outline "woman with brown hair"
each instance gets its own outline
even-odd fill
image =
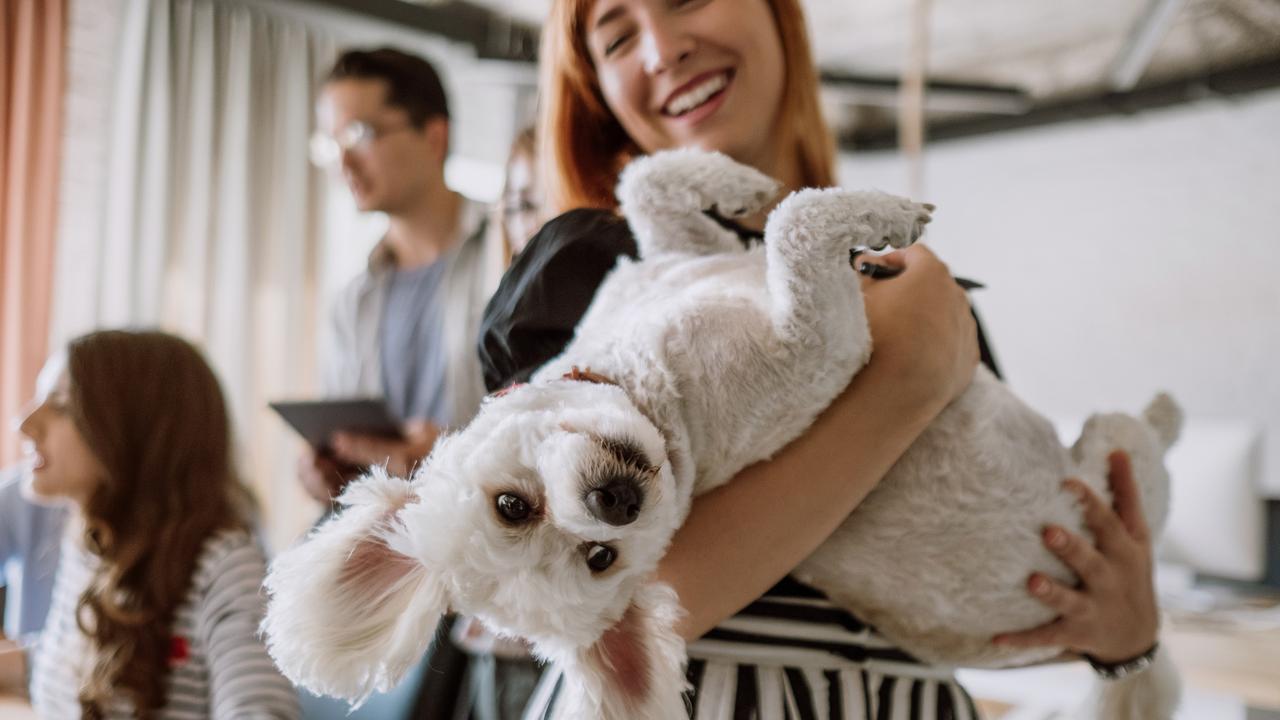
[[[965,297],[942,262],[920,245],[877,259],[900,270],[897,278],[862,282],[875,348],[871,361],[807,433],[771,460],[746,469],[731,482],[697,498],[658,570],[659,579],[675,589],[686,613],[678,628],[689,644],[690,713],[700,718],[972,717],[977,711],[948,668],[929,667],[895,649],[871,628],[787,575],[846,518],[936,415],[968,385],[979,357],[993,365]],[[550,211],[565,213],[547,223],[514,263],[486,311],[480,350],[490,391],[526,378],[564,348],[603,278],[622,256],[635,257],[636,246],[612,195],[620,171],[635,155],[683,146],[717,150],[781,180],[787,190],[835,184],[833,143],[820,111],[817,81],[799,0],[555,0],[543,33],[539,159]],[[1115,465],[1116,512],[1096,512],[1099,547],[1060,529],[1047,529],[1046,544],[1071,567],[1098,569],[1110,581],[1070,588],[1036,575],[1028,589],[1062,615],[1055,623],[999,641],[1067,646],[1107,669],[1147,659],[1155,644],[1157,613],[1151,584],[1151,542],[1131,519],[1140,517],[1126,466]],[[525,717],[552,717],[559,675],[551,668]],[[739,225],[720,220],[749,244],[760,238],[764,215]]]
[[[33,705],[43,717],[131,717],[290,718],[298,716],[296,692],[276,670],[256,634],[263,603],[260,589],[266,562],[249,529],[250,496],[234,475],[229,417],[217,379],[200,353],[185,341],[161,332],[102,331],[83,336],[68,344],[64,369],[55,385],[20,425],[33,450],[31,493],[38,498],[68,501],[76,512],[65,539],[49,618],[38,642],[24,652],[0,647],[0,687],[20,685],[28,669]]]

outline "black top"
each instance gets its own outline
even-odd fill
[[[515,382],[524,382],[545,363],[560,354],[573,338],[574,328],[585,313],[601,283],[622,256],[637,258],[637,244],[625,220],[608,210],[578,209],[563,214],[545,224],[511,265],[486,308],[480,329],[479,352],[486,387],[491,393]],[[999,377],[999,371],[979,321],[978,333],[983,362]],[[739,232],[745,243],[758,239],[759,233],[720,221]]]

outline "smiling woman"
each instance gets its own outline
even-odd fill
[[[685,614],[676,627],[688,644],[689,709],[697,718],[763,717],[970,717],[973,703],[947,670],[918,663],[819,592],[787,577],[861,502],[929,423],[971,381],[980,343],[968,302],[943,263],[923,246],[884,257],[902,271],[891,281],[864,280],[862,290],[876,347],[870,361],[807,432],[771,459],[749,467],[724,486],[698,496],[658,567],[657,578],[675,588]],[[833,140],[820,111],[817,81],[800,0],[553,0],[542,43],[539,157],[549,206],[561,215],[548,222],[514,263],[485,312],[481,352],[490,391],[528,378],[564,350],[604,279],[622,257],[637,257],[637,245],[613,195],[621,169],[637,155],[684,146],[720,151],[781,181],[786,191],[835,185]],[[1027,644],[1055,644],[1117,662],[1151,648],[1158,616],[1151,595],[1150,538],[1134,536],[1091,550],[1091,558],[1126,581],[1080,589],[1032,584],[1038,599],[1062,614],[1057,622],[1007,640]],[[525,717],[562,717],[560,669],[552,666]],[[763,212],[736,229],[745,244],[759,238]],[[1073,535],[1072,547],[1090,547]],[[1118,515],[1102,512],[1117,527]]]
[[[71,531],[64,541],[52,605],[43,633],[22,665],[31,668],[30,690],[35,708],[44,717],[169,717],[176,708],[191,717],[297,717],[295,692],[273,666],[256,634],[261,614],[260,588],[265,561],[249,530],[251,500],[234,475],[228,415],[218,381],[200,353],[185,341],[164,333],[101,331],[73,340],[67,348],[65,371],[20,425],[33,447],[31,492],[40,499],[68,502],[75,510]],[[16,684],[13,678],[0,677],[0,686]]]
[[[791,0],[733,2],[694,0],[680,3],[568,0],[554,2],[543,41],[540,87],[543,95],[543,116],[539,124],[542,171],[546,196],[554,213],[582,207],[617,208],[613,191],[621,168],[636,155],[661,149],[691,146],[720,151],[784,181],[790,187],[835,185],[834,145],[820,108],[817,79],[800,4]],[[776,137],[776,142],[760,143],[762,137]]]

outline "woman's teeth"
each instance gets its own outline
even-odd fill
[[[679,116],[687,113],[704,104],[707,100],[727,86],[728,80],[727,73],[721,73],[708,79],[671,100],[664,109],[664,113],[671,116]]]

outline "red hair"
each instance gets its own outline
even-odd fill
[[[550,215],[581,207],[617,209],[614,191],[621,168],[641,151],[606,106],[586,42],[585,21],[594,0],[555,0],[542,34],[540,66],[539,168]],[[797,154],[802,185],[819,188],[835,184],[835,154],[833,138],[822,114],[818,93],[818,80],[800,0],[765,0],[770,7],[781,43],[785,65],[784,90],[779,111],[780,152]]]

